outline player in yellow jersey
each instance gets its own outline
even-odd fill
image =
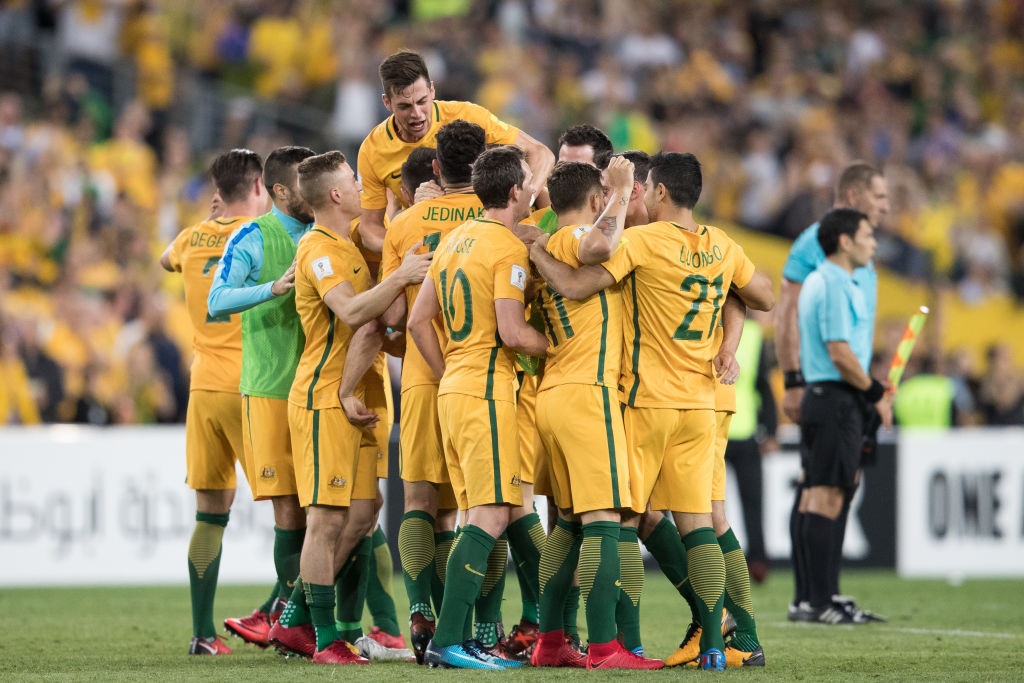
[[[232,651],[217,638],[212,616],[219,567],[222,538],[236,490],[236,460],[245,464],[242,448],[241,403],[238,387],[241,368],[241,328],[238,314],[216,317],[208,315],[206,300],[215,269],[229,235],[250,217],[262,214],[268,199],[261,182],[262,160],[254,151],[235,149],[216,157],[209,170],[221,205],[219,215],[180,232],[159,259],[164,270],[182,273],[185,281],[185,297],[194,330],[190,393],[186,422],[186,483],[196,491],[196,522],[189,548],[189,574],[192,600],[193,634],[189,654],[226,654]],[[270,604],[260,609],[269,614]],[[251,478],[252,472],[245,470],[246,477]]]
[[[619,249],[601,266],[573,270],[548,256],[542,239],[535,244],[531,254],[549,285],[564,295],[578,300],[624,279],[625,343],[619,386],[620,401],[626,404],[624,419],[630,452],[643,462],[644,491],[648,496],[656,483],[672,493],[668,503],[686,547],[688,575],[698,597],[703,629],[700,662],[702,668],[725,668],[724,645],[719,628],[725,577],[723,556],[712,527],[711,500],[714,455],[715,409],[714,332],[726,294],[732,288],[750,307],[769,311],[774,302],[770,281],[757,271],[740,247],[720,229],[698,224],[692,214],[701,189],[700,164],[692,154],[662,153],[651,158],[651,167],[645,186],[645,199],[651,224],[631,228]]]
[[[335,578],[340,570],[349,571],[353,563],[350,553],[372,527],[376,497],[376,457],[367,457],[364,442],[376,453],[376,445],[369,430],[380,417],[371,414],[358,426],[351,424],[341,406],[347,380],[354,386],[362,377],[344,377],[345,358],[359,328],[379,317],[407,284],[421,280],[431,256],[409,256],[402,269],[372,289],[367,264],[349,238],[349,226],[358,213],[359,184],[341,152],[330,152],[309,158],[297,167],[300,193],[314,210],[315,225],[299,244],[295,263],[296,303],[306,340],[289,396],[289,420],[300,504],[307,508],[307,538],[299,565],[307,604],[288,609],[308,608],[316,640],[313,662],[335,664],[367,663],[347,642],[341,639],[335,622]],[[310,629],[286,613],[271,631],[271,638],[288,645]],[[379,347],[368,354],[372,359]]]
[[[531,172],[520,149],[502,145],[482,153],[473,166],[472,185],[485,209],[484,217],[466,223],[450,233],[437,250],[434,262],[409,316],[408,330],[428,365],[441,380],[438,390],[438,409],[448,470],[459,506],[467,514],[447,561],[445,597],[434,636],[426,651],[425,660],[433,666],[494,669],[519,667],[522,663],[486,653],[472,641],[465,629],[470,609],[480,594],[491,551],[508,524],[513,506],[522,505],[520,466],[514,402],[515,384],[513,352],[542,356],[548,346],[545,337],[526,323],[524,304],[529,265],[526,248],[511,230],[528,213]],[[442,311],[445,330],[443,352],[433,325]]]
[[[580,302],[566,300],[547,286],[541,292],[543,324],[551,343],[537,399],[537,426],[548,458],[558,519],[542,552],[541,632],[530,661],[535,665],[599,668],[658,669],[664,663],[646,659],[627,650],[617,641],[616,608],[621,589],[619,551],[621,511],[631,506],[626,440],[616,396],[622,340],[622,307],[620,287],[602,290]],[[605,177],[610,195],[607,217],[594,228],[593,223],[606,203],[600,170],[580,162],[558,162],[548,180],[548,192],[560,226],[547,245],[552,256],[573,267],[606,261],[621,237],[633,179],[633,165],[621,156],[611,161]],[[580,584],[585,603],[590,644],[586,657],[567,645],[563,628],[563,606],[577,563],[580,567]]]
[[[360,147],[357,166],[363,189],[360,230],[365,246],[372,251],[381,251],[385,232],[384,217],[387,202],[385,189],[389,188],[396,197],[400,196],[401,165],[412,150],[418,147],[436,147],[435,136],[442,125],[459,118],[480,125],[485,131],[488,144],[514,144],[526,153],[533,175],[526,193],[532,196],[543,187],[555,158],[548,148],[524,132],[500,120],[484,108],[470,102],[435,100],[434,86],[422,57],[413,51],[400,51],[386,58],[378,68],[383,90],[383,104],[393,114],[376,126],[366,137]]]
[[[437,410],[437,379],[414,344],[407,344],[402,366],[400,429],[400,464],[405,496],[405,510],[399,532],[399,549],[410,607],[410,635],[417,662],[422,663],[424,651],[434,631],[435,614],[430,604],[432,583],[438,546],[435,539],[454,531],[457,508],[445,461]],[[445,236],[463,223],[483,216],[484,210],[471,185],[471,165],[485,149],[485,131],[479,126],[460,119],[439,128],[433,169],[445,190],[442,196],[416,203],[395,217],[385,237],[381,272],[386,275],[396,271],[408,249],[421,245],[423,251],[434,251]],[[391,327],[404,328],[407,309],[414,305],[420,285],[408,286],[384,317]]]

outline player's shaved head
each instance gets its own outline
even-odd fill
[[[260,156],[256,152],[246,149],[233,149],[216,157],[210,166],[209,173],[212,180],[222,201],[229,204],[245,200],[264,170]]]
[[[310,204],[315,210],[330,204],[330,192],[336,185],[337,175],[346,161],[344,154],[336,150],[306,158],[300,163],[297,168],[299,190],[304,200]]]
[[[581,162],[557,162],[547,180],[547,186],[552,209],[558,214],[585,208],[590,198],[596,193],[602,193],[601,172],[598,168]]]

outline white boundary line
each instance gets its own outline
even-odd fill
[[[847,628],[861,628],[867,626],[874,630],[879,630],[920,635],[930,635],[952,637],[973,637],[999,639],[1024,639],[1024,633],[995,633],[956,629],[932,629],[888,626],[881,623],[871,624],[842,624]],[[786,622],[773,622],[769,625],[775,627],[792,627],[819,626],[815,624],[809,624],[785,621]]]

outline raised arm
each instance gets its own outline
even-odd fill
[[[385,208],[377,209],[370,209],[362,208],[359,226],[359,231],[362,241],[363,247],[369,251],[376,253],[381,253],[383,246],[386,230],[384,224]]]
[[[596,222],[593,229],[584,234],[580,241],[579,250],[580,261],[586,265],[596,265],[608,260],[621,239],[633,184],[633,163],[624,157],[618,156],[612,158],[605,172],[610,193],[607,206],[602,218]]]
[[[521,130],[513,143],[527,154],[527,163],[532,172],[531,187],[526,188],[532,195],[537,196],[546,185],[547,179],[555,163],[555,156],[548,147]]]

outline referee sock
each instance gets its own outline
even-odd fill
[[[800,512],[799,507],[804,487],[800,484],[796,484],[794,502],[791,511],[789,529],[791,544],[791,559],[794,577],[794,594],[793,605],[798,605],[802,602],[808,601],[809,597],[806,582],[806,564],[804,560],[803,543],[803,525],[805,517],[804,513]]]
[[[279,620],[282,626],[288,628],[310,623],[311,618],[303,582],[300,576],[295,579],[294,586]]]
[[[337,616],[339,636],[352,644],[363,635],[361,622],[369,579],[370,559],[372,555],[372,540],[368,537],[364,537],[355,546],[335,581],[335,588],[337,595]]]
[[[322,650],[338,639],[339,635],[334,619],[335,601],[335,587],[331,585],[325,585],[304,583],[304,590],[316,636],[316,651]]]
[[[582,529],[582,546],[579,552],[579,569],[580,589],[584,600],[589,642],[600,644],[611,642],[617,635],[615,620],[617,597],[621,591],[616,584],[620,582],[620,560],[618,553],[620,526],[617,522],[599,521],[586,524]]]
[[[723,554],[725,565],[725,588],[724,605],[732,614],[736,622],[736,631],[732,642],[733,646],[744,652],[753,652],[759,645],[756,629],[750,583],[750,577],[743,551],[731,527],[724,534],[718,537],[718,542]]]
[[[447,565],[450,552],[457,533],[453,531],[442,531],[434,534],[435,549],[430,591],[433,601],[435,612],[439,614],[443,600]]]
[[[274,602],[278,599],[281,589],[280,581],[276,581],[269,596],[264,603],[259,606],[259,611],[264,613],[269,614],[273,607]]]
[[[404,514],[399,528],[398,543],[404,583],[410,606],[410,614],[418,611],[429,620],[434,620],[434,614],[430,606],[432,580],[434,576],[435,550],[434,518],[425,511],[411,510]]]
[[[616,620],[619,632],[623,634],[623,644],[626,649],[631,651],[643,646],[640,631],[640,610],[639,605],[644,583],[644,569],[637,536],[637,528],[630,526],[620,526],[618,546],[620,565],[620,574],[621,590],[618,594],[616,609]]]
[[[663,517],[644,541],[645,546],[658,563],[663,573],[689,605],[691,612],[692,621],[700,622],[700,615],[697,607],[696,596],[687,576],[687,559],[686,550],[676,527],[667,517]]]
[[[393,637],[401,635],[398,624],[392,586],[393,572],[393,560],[386,536],[378,524],[371,538],[372,551],[370,556],[369,579],[366,595],[366,605],[371,615],[374,625]]]
[[[558,517],[554,527],[546,540],[540,556],[539,573],[540,600],[539,605],[539,627],[541,634],[563,629],[564,608],[567,592],[571,586],[574,572],[580,560],[581,525]]]
[[[842,508],[839,516],[835,521],[832,532],[833,544],[830,556],[831,560],[828,573],[829,581],[828,591],[830,596],[841,594],[839,586],[839,577],[842,564],[843,548],[852,499],[855,491],[850,491],[845,494]]]
[[[482,583],[480,595],[475,602],[476,626],[474,637],[486,647],[492,647],[498,642],[498,624],[502,621],[501,604],[503,598],[509,543],[504,533],[496,541],[487,559],[486,575]]]
[[[822,515],[808,512],[804,514],[803,539],[809,595],[808,600],[813,608],[822,608],[831,604],[831,597],[828,572],[832,561],[831,555],[835,547],[833,534],[836,521]]]
[[[497,540],[475,525],[463,525],[453,544],[447,563],[446,577],[452,580],[447,581],[443,605],[437,623],[433,641],[438,649],[464,641],[463,631],[483,584],[488,565],[488,558]]]
[[[295,584],[295,579],[298,575],[300,558],[305,535],[305,528],[291,530],[279,528],[275,526],[273,555],[275,567],[281,588],[280,597],[285,600],[289,599]]]
[[[538,623],[539,579],[540,554],[545,542],[546,536],[538,515],[534,512],[526,515],[508,526],[507,534],[515,563],[522,599],[523,608],[522,619],[534,623]]]
[[[188,562],[193,628],[193,635],[205,638],[214,637],[217,632],[213,622],[213,608],[218,578],[224,530],[228,522],[229,513],[206,513],[197,511],[195,524],[188,551]]]
[[[702,653],[712,648],[724,651],[724,645],[721,629],[721,621],[725,587],[725,565],[721,549],[712,527],[701,527],[690,532],[682,539],[686,549],[688,577],[697,597],[696,603],[699,611],[702,628],[700,646]]]

